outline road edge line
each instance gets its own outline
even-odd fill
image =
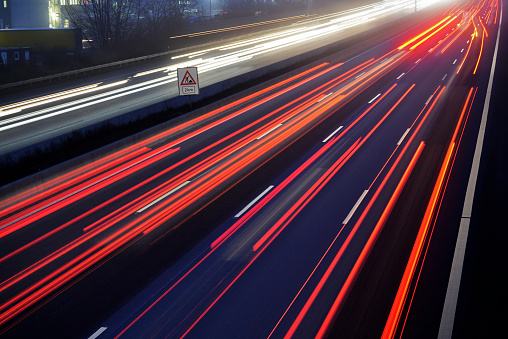
[[[489,82],[486,95],[474,156],[463,207],[458,235],[447,288],[445,300],[438,333],[438,339],[445,339],[452,338],[457,303],[465,254],[466,247],[474,196],[478,174],[481,157],[490,102],[494,75],[497,58],[500,37],[503,9],[503,3],[501,0],[501,11],[496,44],[492,64]]]

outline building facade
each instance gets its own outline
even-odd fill
[[[54,28],[67,28],[69,23],[61,18],[61,5],[77,5],[79,0],[0,0],[0,29],[6,29],[10,28],[21,29]]]

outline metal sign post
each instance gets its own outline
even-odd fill
[[[187,68],[177,68],[177,74],[179,90],[179,95],[184,96],[189,96],[190,107],[192,110],[192,104],[191,95],[199,95],[199,85],[198,78],[197,67],[189,67]]]

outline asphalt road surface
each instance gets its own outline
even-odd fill
[[[182,125],[143,140],[103,158],[64,173],[34,188],[3,198],[0,219],[0,313],[1,335],[8,337],[127,337],[259,338],[344,336],[349,337],[436,337],[458,226],[453,212],[461,209],[477,131],[485,98],[501,10],[499,1],[471,1],[444,6],[433,20],[347,58],[318,64]],[[432,279],[436,245],[440,258],[436,284],[429,286]]]

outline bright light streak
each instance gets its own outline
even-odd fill
[[[145,90],[170,83],[175,79],[166,80],[165,77],[163,80],[157,79],[147,82],[151,85],[146,85],[146,83],[139,84],[109,92],[97,95],[93,97],[86,98],[69,103],[38,111],[21,116],[5,120],[0,122],[0,125],[8,125],[0,128],[0,132],[6,130],[21,126],[30,123],[66,113],[79,109],[91,106],[99,103],[104,102]],[[45,114],[45,113],[57,110],[63,107],[75,105],[82,102],[86,102],[83,104],[63,109],[56,112]],[[101,99],[90,101],[99,98]],[[28,120],[22,120],[28,118]]]
[[[362,250],[352,269],[326,317],[320,328],[316,337],[320,339],[325,337],[332,325],[335,317],[346,297],[353,283],[356,279],[372,249],[397,200],[422,152],[425,145],[422,141],[417,150],[413,156],[389,201]],[[400,156],[392,167],[383,182],[391,175],[400,158]]]
[[[479,65],[479,63],[481,59],[483,48],[484,43],[485,31],[484,31],[482,35],[481,46],[481,47],[478,58],[476,65],[474,69],[473,74],[476,74],[477,69]]]
[[[449,16],[445,18],[438,23],[433,26],[415,37],[406,42],[397,48],[400,50],[406,47],[417,40],[424,36],[439,26],[450,18],[450,16]]]
[[[70,98],[75,96],[87,94],[95,91],[102,90],[116,86],[122,85],[129,80],[123,80],[115,83],[98,86],[103,83],[94,84],[82,87],[67,91],[55,93],[53,94],[24,101],[13,104],[0,107],[0,116],[4,116],[15,113],[18,113],[23,110],[26,109],[57,101]]]

